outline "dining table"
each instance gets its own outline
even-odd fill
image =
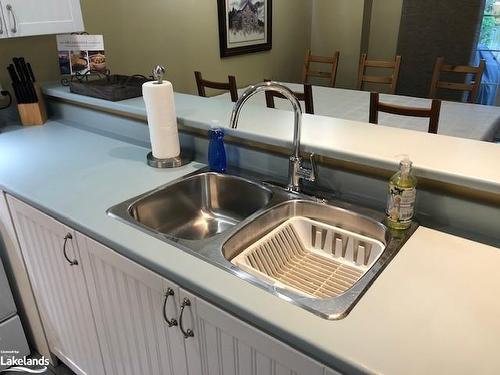
[[[443,100],[439,119],[438,134],[484,141],[498,142],[500,138],[500,107],[447,101]],[[314,115],[332,117],[363,122],[369,122],[370,93],[366,91],[318,86],[313,86]],[[428,128],[428,119],[396,115],[380,112],[378,122],[380,126],[387,126],[427,132]],[[398,95],[380,94],[380,102],[403,106],[430,108],[431,99]],[[275,108],[281,110],[292,110],[290,103],[284,99],[275,98]],[[262,93],[249,99],[250,104],[266,106],[265,95]],[[277,82],[296,92],[304,92],[303,84],[284,82]],[[211,100],[219,100],[232,101],[228,92],[208,98]],[[238,90],[239,98],[249,86]]]

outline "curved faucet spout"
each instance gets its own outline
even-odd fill
[[[292,106],[294,113],[294,128],[293,147],[294,151],[293,156],[300,158],[300,144],[302,120],[302,109],[298,100],[292,91],[286,86],[273,82],[263,82],[258,84],[250,86],[242,95],[236,103],[233,109],[230,122],[231,128],[236,129],[237,127],[241,110],[245,103],[253,96],[258,93],[268,91],[273,91],[278,93],[288,99]]]
[[[285,98],[291,103],[294,113],[294,125],[293,148],[293,152],[289,159],[289,177],[288,190],[296,192],[300,191],[300,179],[306,179],[312,181],[316,180],[316,168],[314,158],[311,157],[312,168],[309,170],[301,166],[300,146],[302,119],[302,109],[298,100],[293,92],[287,87],[275,82],[263,82],[249,87],[242,95],[236,103],[231,114],[230,124],[231,128],[236,129],[237,127],[241,110],[244,105],[251,97],[260,92],[271,91],[276,92]]]

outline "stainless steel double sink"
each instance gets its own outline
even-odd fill
[[[223,269],[275,295],[310,311],[326,319],[340,319],[345,317],[414,231],[418,224],[405,231],[392,231],[383,224],[384,214],[340,201],[319,199],[312,195],[291,192],[276,185],[260,181],[251,177],[213,173],[201,170],[108,209],[110,215]]]

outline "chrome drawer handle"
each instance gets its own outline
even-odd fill
[[[179,325],[178,324],[177,320],[174,318],[170,319],[168,318],[166,309],[167,305],[168,297],[170,296],[174,296],[175,294],[174,290],[170,288],[168,288],[166,294],[165,292],[165,297],[163,307],[163,315],[164,319],[168,325],[169,328],[175,326]]]
[[[71,266],[75,266],[78,265],[78,261],[76,259],[74,260],[70,260],[67,254],[67,248],[66,248],[68,239],[69,240],[72,240],[73,237],[72,237],[71,233],[68,233],[64,238],[63,250],[63,254],[65,258]]]
[[[6,7],[7,11],[12,15],[12,18],[14,25],[11,29],[11,32],[16,33],[17,33],[17,22],[13,8],[11,4],[7,4]]]
[[[180,329],[183,334],[185,339],[189,338],[190,337],[194,337],[194,333],[192,329],[187,329],[187,331],[184,330],[183,323],[183,316],[185,308],[185,307],[189,307],[191,306],[191,302],[188,298],[184,298],[184,299],[181,305],[181,310],[179,319],[180,325]]]
[[[3,26],[3,21],[1,17],[0,18],[0,35],[3,35],[4,31]]]

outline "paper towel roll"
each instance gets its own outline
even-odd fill
[[[180,152],[180,148],[177,127],[177,123],[174,99],[174,94],[172,85],[169,81],[164,81],[160,84],[153,82],[148,82],[144,84],[142,90],[147,114],[153,157],[160,159],[165,159],[179,156]]]

